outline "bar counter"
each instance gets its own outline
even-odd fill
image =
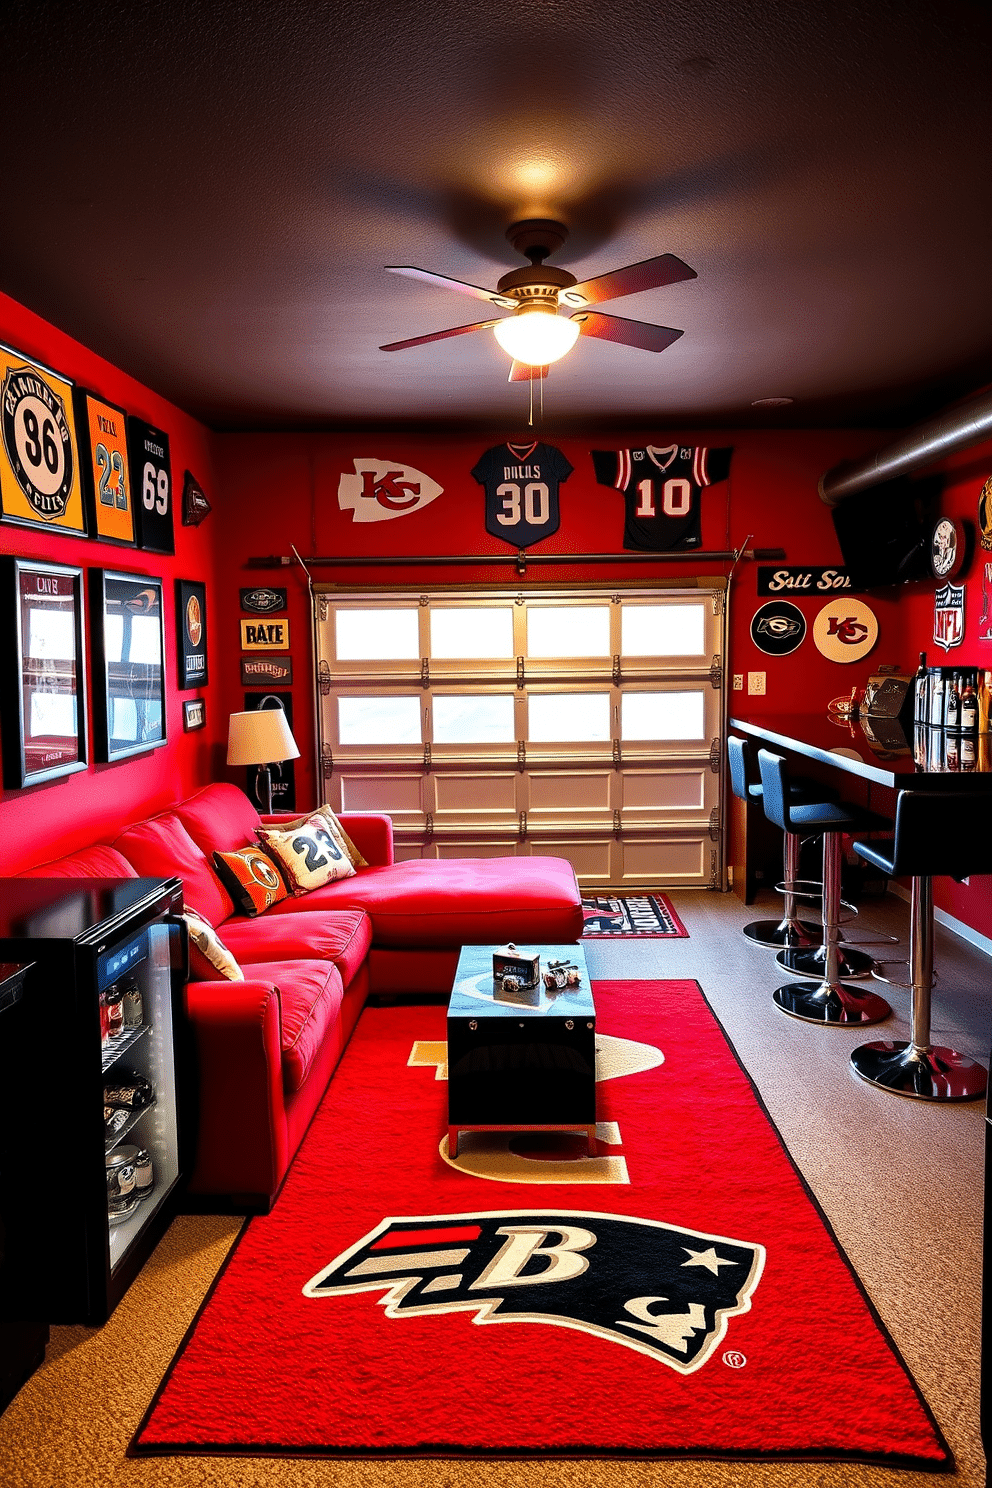
[[[832,722],[825,714],[771,713],[750,716],[740,713],[730,718],[730,728],[755,740],[759,746],[789,751],[890,789],[922,791],[940,790],[992,792],[992,734],[964,736],[923,725],[908,734],[897,719],[854,719],[840,723]]]

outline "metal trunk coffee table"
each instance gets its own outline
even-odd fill
[[[505,949],[496,945],[462,947],[447,1013],[449,1156],[457,1156],[459,1131],[585,1131],[590,1154],[594,1154],[596,1117],[595,1008],[583,951],[579,944],[519,946],[520,956],[541,955],[538,986],[504,991],[493,980],[493,953]],[[549,991],[542,977],[554,961],[570,962],[578,971],[579,986]]]

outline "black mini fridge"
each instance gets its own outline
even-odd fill
[[[17,1004],[6,1009],[0,1026],[0,1319],[93,1325],[106,1321],[172,1218],[185,1164],[178,1088],[186,1081],[181,1000],[188,972],[188,947],[179,879],[0,879],[0,961],[30,963]]]

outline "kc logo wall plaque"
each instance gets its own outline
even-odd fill
[[[443,487],[419,470],[372,457],[353,459],[355,473],[342,472],[338,488],[338,503],[342,511],[350,510],[356,523],[377,522],[405,516],[422,509],[443,492]]]
[[[871,651],[877,641],[879,627],[875,615],[867,605],[856,599],[840,596],[824,606],[815,618],[813,626],[813,639],[820,652],[829,659],[841,663],[850,663],[861,659]]]

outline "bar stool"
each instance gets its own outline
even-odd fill
[[[787,831],[823,834],[823,914],[822,979],[792,982],[777,989],[773,995],[776,1004],[793,1017],[828,1024],[873,1023],[890,1015],[890,1005],[875,993],[863,993],[842,983],[839,928],[841,869],[840,835],[847,830],[871,831],[890,824],[875,814],[827,801],[793,804],[789,798],[789,776],[784,758],[762,749],[757,752],[767,817]]]
[[[936,791],[926,792],[901,791],[897,798],[894,836],[870,843],[857,841],[853,845],[857,854],[890,876],[911,876],[910,929],[911,1021],[909,1041],[877,1041],[855,1048],[850,1059],[855,1072],[867,1081],[905,1096],[933,1100],[966,1100],[982,1096],[988,1083],[984,1066],[953,1049],[930,1044],[931,994],[933,978],[933,875],[946,875],[959,879],[971,873],[992,873],[992,794]]]
[[[797,890],[805,885],[799,878],[800,836],[787,829],[783,836],[783,915],[780,921],[768,919],[751,922],[742,929],[744,936],[756,943],[770,947],[811,947],[822,944],[821,925],[817,922],[800,919],[797,914]],[[762,801],[764,787],[753,779],[752,752],[748,742],[735,736],[727,736],[728,766],[733,794],[740,800]],[[792,798],[798,802],[816,799],[819,786],[812,781],[796,781],[791,784]],[[810,880],[808,885],[819,895],[820,885]]]

